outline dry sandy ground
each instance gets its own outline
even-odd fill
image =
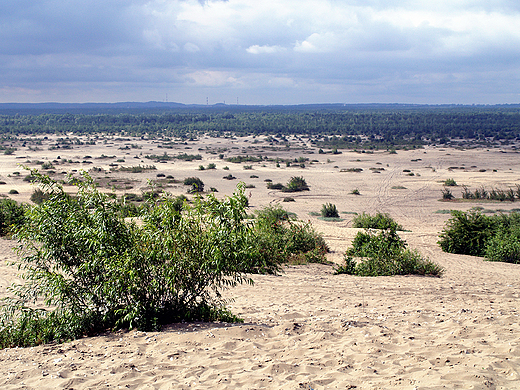
[[[311,187],[311,191],[293,196],[296,201],[282,204],[303,219],[310,219],[332,248],[330,259],[339,263],[357,230],[351,227],[351,212],[388,212],[409,231],[402,233],[411,248],[415,248],[447,269],[443,278],[409,277],[360,278],[344,275],[334,276],[332,267],[323,265],[289,266],[278,276],[253,276],[255,286],[243,285],[226,291],[232,311],[245,319],[245,324],[197,323],[174,324],[161,332],[119,332],[62,344],[0,351],[0,385],[1,389],[40,388],[89,389],[112,388],[152,389],[439,389],[520,389],[520,340],[519,305],[520,265],[486,262],[479,258],[442,253],[436,242],[448,216],[435,211],[449,209],[466,210],[475,206],[496,210],[510,210],[518,206],[514,203],[440,203],[442,182],[449,177],[472,188],[479,186],[506,188],[520,182],[520,161],[516,152],[427,148],[422,150],[367,154],[348,152],[338,155],[308,154],[309,149],[293,150],[264,152],[272,156],[302,156],[319,161],[301,168],[276,167],[274,163],[253,163],[253,170],[220,160],[217,155],[204,153],[203,161],[157,164],[158,172],[177,177],[200,176],[207,187],[217,187],[219,196],[231,193],[238,179],[256,186],[249,190],[253,209],[281,201],[284,194],[266,189],[264,178],[284,183],[292,176],[303,176]],[[31,189],[26,183],[9,175],[17,169],[15,157],[26,156],[25,151],[17,151],[17,156],[0,156],[0,175],[6,189],[19,188],[18,200],[28,199]],[[199,140],[201,149],[236,146],[225,153],[239,152],[254,140]],[[325,222],[308,213],[318,212],[325,201],[336,204],[344,220],[340,222]],[[2,264],[0,268],[0,295],[16,277],[13,269]],[[94,157],[108,152],[101,145],[68,151],[70,158],[88,154]],[[0,240],[1,260],[13,259],[14,241]],[[144,153],[164,153],[150,141],[142,143]],[[217,170],[197,171],[198,165],[216,162]],[[53,160],[57,152],[45,150],[39,152],[39,158]],[[150,162],[127,157],[126,165]],[[186,192],[180,184],[166,190],[176,193]],[[352,167],[363,168],[361,173],[339,172]],[[221,178],[229,172],[238,178],[232,182]],[[124,158],[116,142],[111,151]],[[385,168],[375,175],[370,168]],[[362,195],[350,194],[356,187]],[[453,193],[460,198],[460,188]]]

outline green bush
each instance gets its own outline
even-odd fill
[[[55,167],[51,164],[53,163],[48,162],[44,162],[46,163],[43,163],[41,168],[44,170],[54,169]]]
[[[454,210],[450,212],[452,216],[447,222],[445,227],[440,235],[440,240],[438,243],[444,252],[470,255],[477,256],[484,256],[488,239],[493,235],[493,231],[495,227],[495,220],[491,217],[485,216],[480,211],[472,210],[465,212]]]
[[[126,222],[119,214],[116,201],[108,195],[98,192],[91,178],[84,173],[84,180],[74,182],[78,189],[77,196],[71,197],[55,181],[33,172],[43,190],[50,195],[48,200],[28,211],[26,223],[15,234],[21,245],[19,267],[25,274],[25,283],[11,288],[11,298],[4,299],[0,319],[0,347],[35,345],[53,340],[68,340],[95,333],[100,330],[122,327],[145,329],[157,329],[163,324],[183,320],[236,320],[223,307],[219,292],[224,288],[249,280],[243,273],[253,259],[252,244],[256,242],[251,226],[245,222],[247,199],[241,186],[232,197],[219,201],[211,194],[204,200],[198,198],[192,207],[184,203],[183,210],[179,212],[174,199],[167,197],[144,211],[142,226]],[[43,310],[33,308],[31,304],[37,300],[44,302],[48,307]]]
[[[284,189],[281,190],[284,192],[293,192],[308,191],[309,189],[308,185],[303,177],[292,177],[289,181]]]
[[[286,185],[279,183],[273,184],[271,180],[266,180],[268,189],[274,189],[289,193],[292,192],[308,191],[309,189],[308,185],[303,177],[292,177]]]
[[[322,205],[321,214],[322,217],[331,218],[339,218],[339,214],[337,209],[335,205],[330,203],[327,203]]]
[[[386,229],[378,232],[377,234],[370,230],[363,232],[359,232],[356,236],[350,248],[345,252],[343,265],[336,269],[336,274],[348,274],[362,276],[379,276],[402,275],[414,274],[436,276],[441,276],[443,272],[442,268],[429,260],[422,257],[420,253],[414,250],[406,249],[406,242],[400,238],[394,229]],[[361,258],[359,262],[353,259],[354,257]]]
[[[12,232],[25,223],[25,211],[26,207],[17,203],[17,202],[11,199],[0,199],[0,236],[10,235]]]
[[[404,230],[402,226],[400,225],[387,214],[378,212],[373,216],[367,213],[363,213],[354,217],[352,221],[354,228],[375,229],[390,229],[398,231],[400,230]]]
[[[492,237],[488,241],[485,250],[485,256],[488,260],[493,261],[507,262],[516,264],[520,264],[520,228],[518,225],[515,229],[509,230],[500,230]]]
[[[312,262],[317,262],[322,263],[326,262],[326,255],[328,248],[322,236],[315,231],[309,222],[306,223],[299,221],[292,220],[286,210],[279,206],[268,206],[257,213],[255,223],[255,240],[254,244],[255,252],[255,260],[249,272],[272,273],[276,272],[281,264],[286,263],[294,263],[298,264]]]
[[[28,182],[32,182],[36,179],[35,178],[33,175],[29,174],[30,175],[26,175],[23,180],[23,181]]]
[[[190,185],[191,187],[188,191],[188,193],[192,193],[203,192],[204,190],[204,184],[200,178],[196,177],[187,177],[189,178],[185,178],[183,184],[186,185]]]
[[[267,188],[270,189],[278,190],[282,190],[286,187],[281,183],[273,183],[269,181],[268,183],[267,181]]]
[[[467,212],[457,211],[451,211],[452,217],[447,222],[445,227],[440,235],[441,240],[438,242],[443,251],[453,253],[477,256],[483,256],[492,261],[499,261],[520,264],[520,213],[514,212],[508,215],[504,214],[490,216],[486,216],[481,213],[486,210],[471,210]]]
[[[457,185],[456,181],[452,178],[449,178],[444,181],[444,186],[457,186]]]

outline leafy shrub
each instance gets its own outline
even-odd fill
[[[50,196],[46,202],[32,208],[27,215],[28,220],[15,235],[21,244],[19,267],[26,273],[25,283],[12,288],[10,298],[4,299],[0,320],[0,347],[33,345],[50,341],[73,339],[109,328],[128,327],[142,329],[157,329],[163,324],[185,319],[222,320],[237,320],[223,308],[220,293],[222,288],[250,280],[244,277],[243,270],[248,268],[252,258],[251,244],[256,242],[249,224],[244,222],[247,199],[241,186],[233,196],[220,201],[211,194],[204,200],[199,198],[193,206],[184,205],[182,213],[178,211],[175,200],[167,197],[162,202],[149,207],[143,217],[143,226],[125,222],[118,212],[116,203],[107,195],[97,191],[91,178],[85,174],[84,181],[76,183],[78,190],[76,197],[70,197],[58,184],[47,177],[36,175],[39,183]],[[39,298],[49,307],[43,310],[33,309],[30,304]]]
[[[321,214],[322,217],[331,218],[339,218],[339,214],[337,209],[335,205],[330,203],[327,203],[322,205]]]
[[[156,167],[153,165],[148,165],[140,166],[142,165],[138,165],[136,166],[132,166],[126,167],[122,166],[115,170],[117,170],[122,172],[139,173],[140,173],[151,170],[156,170]],[[110,166],[115,165],[113,166],[117,166],[117,164],[110,164]]]
[[[262,161],[262,157],[261,156],[257,157],[247,155],[245,156],[238,156],[230,157],[225,159],[226,161],[235,163],[250,162],[260,162]]]
[[[227,174],[229,175],[223,176],[223,179],[229,180],[233,180],[237,178],[231,174]]]
[[[457,185],[456,181],[452,178],[449,178],[444,181],[444,186],[457,186]]]
[[[270,189],[278,190],[282,190],[286,187],[281,183],[273,183],[270,181],[268,181],[267,184],[267,188]]]
[[[492,237],[488,241],[485,250],[485,256],[488,260],[493,261],[510,262],[508,263],[520,264],[520,226],[517,226],[513,229],[501,229]]]
[[[10,235],[14,229],[15,230],[19,227],[25,223],[25,207],[22,205],[20,205],[15,201],[11,199],[0,199],[0,236]]]
[[[414,274],[436,276],[441,276],[443,272],[442,268],[429,260],[422,257],[418,251],[406,249],[406,242],[399,237],[394,229],[380,230],[377,234],[370,230],[363,232],[359,232],[356,236],[351,247],[345,252],[344,259],[344,265],[336,269],[336,274],[344,273],[353,275],[364,276],[379,276],[402,275]],[[358,262],[352,257],[358,257],[362,259]]]
[[[309,189],[308,185],[303,177],[292,177],[287,184],[285,189],[282,189],[283,192],[291,192],[308,191]]]
[[[24,177],[23,181],[28,182],[32,182],[36,179],[35,178],[32,174],[29,174]]]
[[[272,273],[277,271],[281,264],[289,262],[298,264],[310,262],[318,262],[322,263],[326,261],[326,255],[328,248],[323,238],[314,230],[309,222],[305,223],[300,221],[291,220],[288,212],[279,206],[268,206],[257,213],[255,223],[255,240],[254,244],[255,250],[255,261],[250,272]]]
[[[390,229],[398,231],[404,228],[394,220],[388,214],[384,213],[377,212],[373,217],[369,214],[363,213],[354,217],[352,221],[354,228],[375,229]]]
[[[41,168],[44,170],[54,169],[55,167],[51,164],[53,163],[48,162],[44,162],[46,163],[43,163]]]
[[[359,189],[355,188],[357,189],[353,189],[351,192],[351,194],[356,195],[360,195],[360,193]]]
[[[490,217],[484,215],[478,211],[472,210],[465,212],[454,210],[450,212],[452,216],[447,222],[445,227],[440,235],[441,240],[438,243],[444,252],[470,255],[477,256],[484,256],[487,240],[493,235],[494,225],[494,220]]]
[[[13,195],[19,194],[19,192],[15,189],[11,189],[8,193],[8,194]]]
[[[186,185],[190,185],[191,187],[188,191],[188,193],[192,193],[203,192],[204,190],[204,184],[200,178],[196,177],[187,177],[189,178],[185,178],[183,184]]]
[[[502,214],[500,215],[486,216],[482,214],[485,210],[471,210],[467,212],[451,211],[452,218],[446,222],[446,226],[440,236],[441,240],[438,242],[443,251],[453,253],[477,256],[483,256],[492,261],[500,261],[520,264],[520,213],[514,212],[509,215]]]

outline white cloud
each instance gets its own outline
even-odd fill
[[[314,33],[312,34],[302,42],[297,41],[293,49],[298,52],[314,53],[327,52],[333,51],[336,47],[336,38],[334,33],[330,32],[324,33]]]
[[[185,75],[185,79],[190,83],[198,86],[211,87],[216,87],[237,84],[238,82],[236,78],[229,72],[217,71],[195,71],[197,72],[192,72]]]
[[[261,46],[259,45],[252,45],[246,49],[247,52],[251,54],[272,54],[280,52],[287,50],[286,49],[280,46],[276,45],[272,46],[266,45]]]

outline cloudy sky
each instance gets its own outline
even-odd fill
[[[208,103],[249,104],[356,103],[440,103],[487,104],[520,103],[520,2],[515,0],[165,0],[1,0],[0,5],[0,102],[105,102],[165,100],[186,103]]]

